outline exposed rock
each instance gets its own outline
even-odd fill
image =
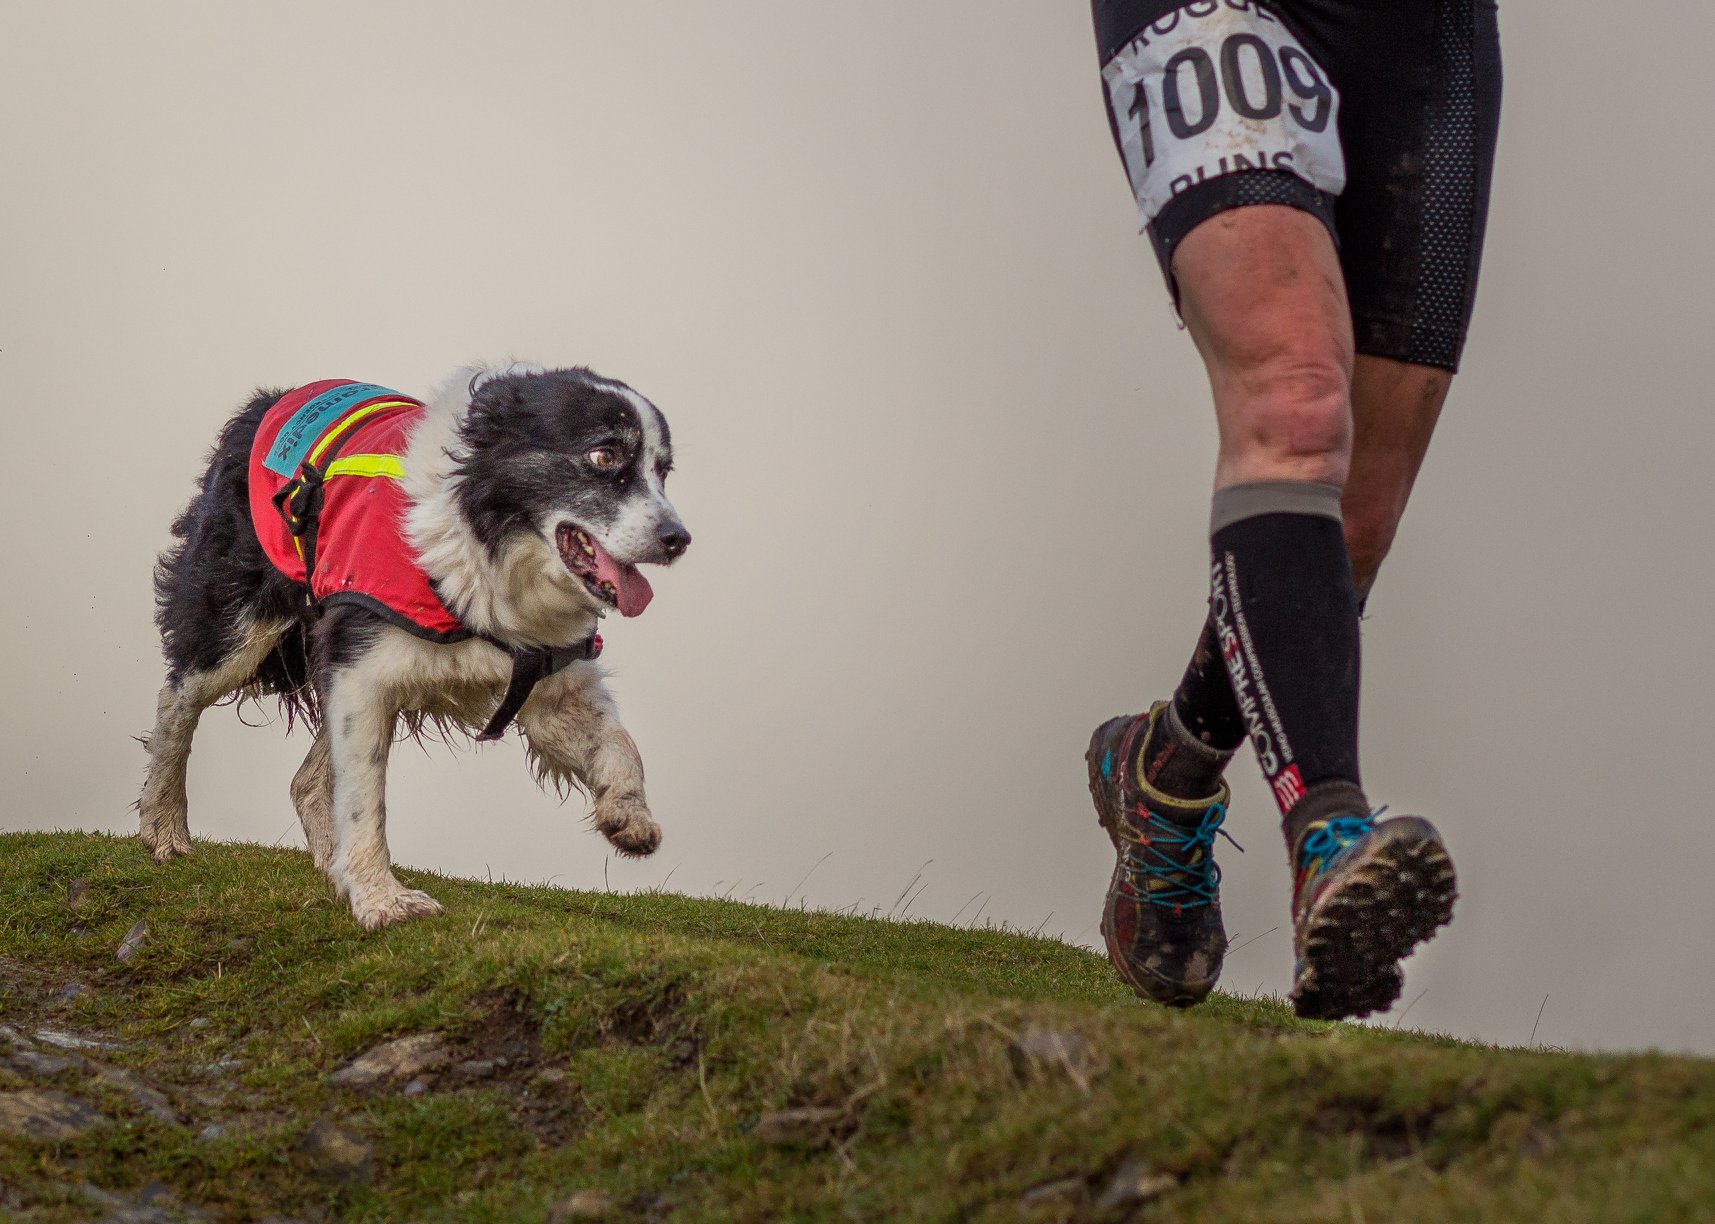
[[[106,1213],[102,1218],[102,1224],[180,1224],[184,1221],[203,1221],[209,1218],[204,1212],[177,1204],[171,1190],[159,1182],[144,1187],[133,1199],[105,1190],[85,1182],[76,1192],[86,1202],[102,1207]]]
[[[17,1048],[33,1048],[33,1043],[16,1029],[5,1025],[0,1025],[0,1040]]]
[[[276,1114],[259,1112],[226,1115],[206,1124],[197,1131],[197,1138],[203,1142],[212,1142],[229,1137],[248,1136],[269,1136],[277,1138],[278,1134],[288,1124],[288,1119]]]
[[[86,1182],[76,1190],[78,1195],[87,1203],[104,1209],[100,1224],[176,1224],[176,1217],[165,1210],[165,1205],[131,1200],[121,1195],[104,1190]]]
[[[304,1135],[297,1148],[298,1153],[308,1171],[320,1180],[343,1184],[356,1184],[368,1182],[373,1176],[372,1148],[324,1118],[314,1123]]]
[[[1020,1206],[1031,1208],[1064,1203],[1079,1199],[1087,1192],[1084,1180],[1077,1177],[1068,1177],[1034,1187],[1020,1196]]]
[[[843,1110],[830,1107],[808,1106],[781,1111],[763,1116],[757,1122],[754,1133],[761,1142],[774,1146],[805,1145],[820,1146],[832,1142],[835,1129],[846,1116]]]
[[[214,1076],[223,1075],[240,1069],[246,1064],[241,1059],[226,1057],[205,1065],[202,1069],[204,1074]]]
[[[211,1021],[205,1017],[196,1017],[188,1022],[187,1027],[192,1030],[197,1030],[204,1029],[210,1026]]]
[[[1098,1213],[1150,1203],[1178,1188],[1179,1179],[1172,1174],[1156,1174],[1146,1162],[1134,1161],[1122,1166],[1115,1174],[1096,1205]]]
[[[20,1138],[56,1141],[74,1138],[90,1128],[107,1123],[106,1118],[84,1102],[60,1092],[44,1090],[25,1090],[0,1094],[0,1133]]]
[[[605,1191],[597,1189],[585,1189],[551,1206],[547,1218],[547,1224],[566,1224],[570,1221],[602,1218],[610,1212],[613,1206],[612,1196]]]
[[[129,963],[141,952],[148,939],[148,925],[146,920],[140,918],[129,930],[116,951],[116,958],[123,963]]]
[[[130,1070],[98,1063],[90,1063],[90,1069],[94,1075],[129,1098],[153,1118],[171,1124],[178,1124],[180,1117],[165,1094],[142,1076]]]
[[[444,1065],[449,1057],[440,1035],[435,1033],[418,1033],[395,1039],[374,1047],[331,1076],[332,1083],[350,1086],[365,1086],[386,1078],[409,1079],[424,1071]]]
[[[429,1091],[430,1085],[426,1079],[417,1078],[412,1080],[405,1086],[403,1094],[408,1097],[414,1097],[424,1095]]]
[[[119,1048],[119,1043],[57,1029],[41,1029],[34,1032],[34,1038],[39,1043],[67,1050],[111,1050]]]
[[[1091,1076],[1098,1070],[1096,1057],[1089,1042],[1075,1031],[1031,1027],[1015,1039],[1009,1049],[1014,1071],[1019,1078],[1026,1081],[1041,1077],[1045,1073],[1062,1073],[1087,1091]]]
[[[32,1049],[21,1049],[14,1051],[5,1061],[11,1068],[36,1076],[52,1076],[82,1064],[82,1060],[73,1056],[63,1056],[43,1053]]]
[[[91,994],[90,988],[84,983],[73,981],[65,984],[58,993],[57,998],[58,1003],[62,1005],[68,1005]]]
[[[88,881],[83,879],[74,879],[67,884],[66,899],[69,908],[77,909],[86,901],[90,892],[90,886]]]
[[[455,1070],[471,1078],[488,1078],[494,1074],[497,1064],[496,1060],[490,1059],[476,1059],[457,1064]]]

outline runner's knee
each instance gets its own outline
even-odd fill
[[[1300,480],[1344,486],[1349,465],[1352,431],[1348,366],[1336,342],[1307,338],[1271,345],[1250,359],[1241,359],[1216,372],[1222,436],[1219,481],[1222,485],[1260,480]]]

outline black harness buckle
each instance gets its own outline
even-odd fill
[[[325,499],[324,472],[306,460],[302,464],[298,473],[273,495],[272,502],[293,537],[298,540],[305,567],[305,599],[308,609],[319,617],[323,609],[314,594],[313,583],[319,522]]]

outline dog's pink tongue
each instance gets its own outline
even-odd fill
[[[598,546],[596,558],[596,572],[598,580],[605,580],[612,583],[617,593],[618,607],[622,615],[629,618],[640,615],[652,600],[653,593],[650,584],[635,565],[620,565]]]
[[[627,618],[638,616],[646,609],[652,599],[652,587],[634,564],[618,568],[617,586],[620,612]]]

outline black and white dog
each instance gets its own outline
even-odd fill
[[[404,887],[392,873],[385,833],[384,782],[389,750],[398,730],[505,728],[497,706],[512,706],[539,780],[588,791],[595,827],[624,855],[652,854],[661,836],[645,800],[641,759],[590,659],[598,620],[611,607],[634,615],[650,597],[640,563],[669,564],[691,540],[663,488],[673,459],[667,423],[654,405],[630,388],[587,371],[518,365],[459,371],[429,400],[372,404],[399,422],[397,455],[362,455],[352,472],[373,478],[362,490],[396,498],[403,546],[458,631],[434,636],[362,596],[318,600],[264,548],[255,482],[259,432],[283,393],[261,393],[225,424],[198,493],[172,527],[178,542],[162,555],[156,571],[157,616],[167,667],[140,801],[140,835],[160,862],[188,852],[186,763],[200,714],[222,699],[277,695],[290,721],[303,717],[316,737],[290,788],[314,860],[348,901],[359,924],[371,929],[442,909],[430,895]],[[336,463],[323,462],[329,506],[336,500]]]

